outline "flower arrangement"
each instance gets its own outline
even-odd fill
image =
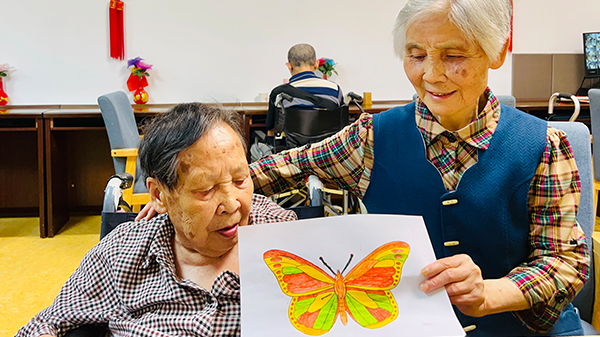
[[[2,64],[0,64],[0,77],[6,77],[9,69],[12,68],[6,63]]]
[[[325,58],[321,58],[317,61],[319,62],[318,70],[324,75],[324,78],[327,78],[327,76],[331,76],[333,71],[337,76],[338,74],[334,67],[338,63],[335,63],[333,59]]]
[[[8,95],[4,92],[3,87],[2,78],[7,76],[8,71],[11,67],[6,63],[2,64],[0,64],[0,106],[5,105],[7,104],[9,99]]]
[[[143,62],[143,58],[139,57],[136,57],[136,58],[128,60],[128,68],[134,66],[132,67],[131,71],[133,75],[137,75],[141,80],[143,76],[150,76],[147,70],[152,69],[152,65],[146,64],[148,63]]]
[[[136,58],[128,60],[128,68],[132,67],[131,69],[131,73],[127,81],[127,84],[129,91],[135,91],[133,98],[134,102],[138,104],[143,104],[147,103],[148,99],[148,95],[144,88],[149,85],[146,77],[149,76],[148,70],[152,69],[152,65],[145,63],[141,57],[136,57]]]

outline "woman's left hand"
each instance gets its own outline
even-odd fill
[[[479,317],[486,315],[485,298],[485,284],[480,269],[467,254],[461,254],[445,258],[440,259],[426,266],[420,273],[428,279],[421,283],[420,287],[423,292],[428,293],[442,287],[445,287],[452,304],[456,305],[459,310],[468,316]]]

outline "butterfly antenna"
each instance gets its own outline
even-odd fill
[[[344,272],[349,265],[353,257],[353,254],[350,254],[350,256],[349,260],[344,268],[342,272],[343,275],[344,273]]]
[[[326,267],[330,270],[333,275],[337,275],[336,274],[332,269],[324,260],[322,257],[319,257],[319,258]]]

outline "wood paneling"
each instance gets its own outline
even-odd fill
[[[549,98],[552,93],[552,54],[513,54],[512,66],[512,95],[518,99],[541,98]]]

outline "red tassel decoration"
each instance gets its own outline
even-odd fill
[[[514,7],[513,0],[511,0],[511,5],[513,8],[513,14],[511,17],[511,31],[510,36],[509,49],[508,47],[509,52],[512,52],[513,50],[513,23],[514,11]]]
[[[111,0],[109,8],[110,36],[110,57],[117,59],[124,60],[124,31],[123,18],[124,2],[120,0]]]

